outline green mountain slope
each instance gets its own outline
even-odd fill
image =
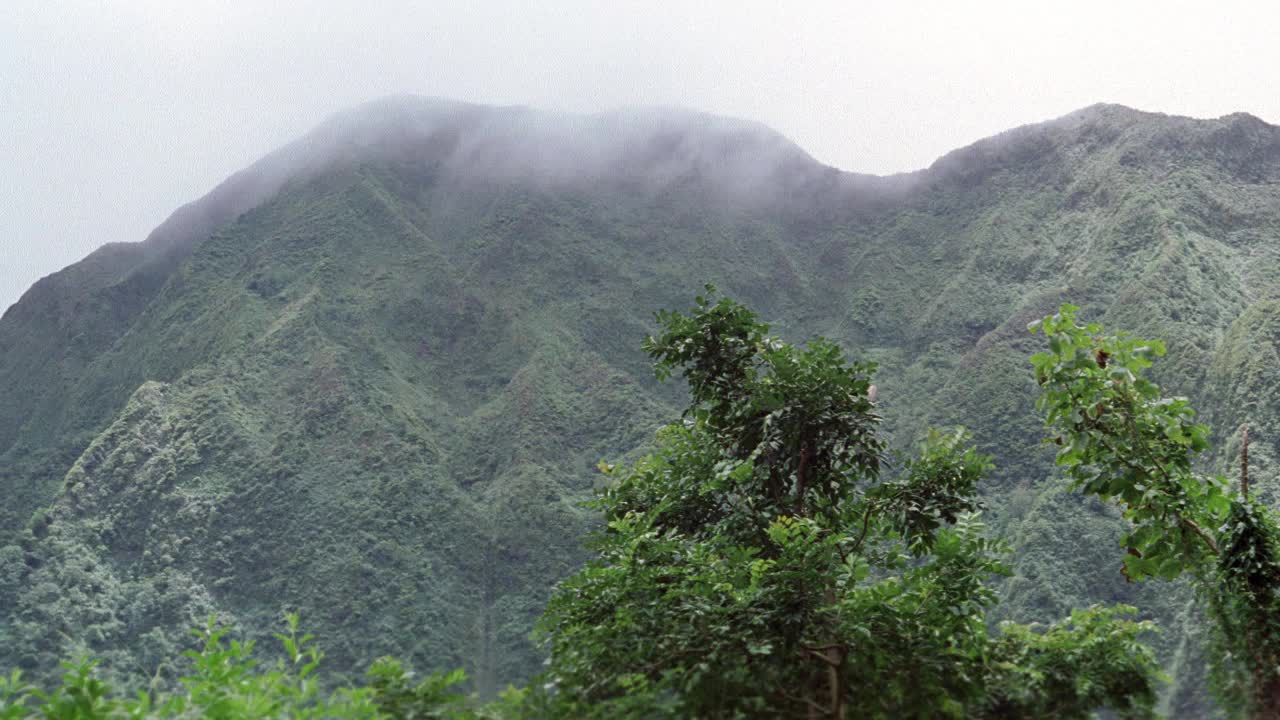
[[[1169,708],[1190,715],[1202,709],[1194,640],[1199,622],[1185,592],[1126,584],[1118,571],[1116,513],[1059,491],[1035,416],[1026,323],[1070,298],[1110,325],[1165,338],[1172,352],[1160,381],[1193,397],[1217,429],[1223,469],[1231,463],[1241,422],[1253,426],[1255,484],[1274,497],[1280,399],[1273,390],[1280,241],[1280,130],[1243,114],[1205,122],[1100,106],[979,142],[911,175],[875,179],[825,168],[766,127],[680,111],[640,110],[580,117],[398,97],[343,114],[182,210],[144,244],[111,246],[38,284],[0,319],[0,482],[10,500],[0,510],[0,662],[40,670],[81,647],[105,656],[119,674],[151,674],[188,627],[213,611],[257,634],[273,627],[283,609],[298,609],[339,666],[355,671],[385,652],[421,665],[467,664],[484,691],[527,676],[540,662],[526,635],[551,584],[580,562],[589,516],[575,505],[596,481],[595,462],[634,453],[673,412],[679,389],[656,385],[637,346],[656,308],[681,305],[707,280],[758,309],[793,340],[825,334],[881,363],[880,396],[893,438],[905,444],[930,423],[965,423],[1001,466],[987,490],[994,527],[1019,546],[1018,575],[1006,585],[1007,612],[1021,619],[1050,618],[1088,602],[1126,600],[1150,609],[1169,629],[1159,642],[1179,681]]]

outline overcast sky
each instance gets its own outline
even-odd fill
[[[1044,120],[1102,100],[1175,114],[1214,117],[1240,110],[1280,123],[1275,75],[1280,66],[1280,13],[1270,2],[1057,2],[897,1],[640,3],[617,0],[531,0],[524,2],[267,2],[263,0],[159,0],[107,1],[0,0],[0,309],[8,306],[36,279],[73,262],[107,241],[139,241],[176,207],[203,194],[226,176],[309,129],[332,111],[390,93],[417,93],[481,102],[586,112],[636,104],[676,105],[759,120],[781,131],[823,162],[848,170],[882,174],[922,168],[942,153],[1013,126]]]

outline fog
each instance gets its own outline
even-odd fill
[[[1076,2],[1058,4],[1015,2],[648,3],[628,2],[388,2],[226,3],[213,0],[105,2],[6,0],[0,13],[0,309],[8,306],[36,279],[73,262],[105,242],[141,240],[173,210],[270,151],[302,135],[336,111],[385,95],[408,93],[573,112],[595,112],[633,105],[679,106],[757,121],[782,133],[818,160],[847,170],[883,174],[918,169],[950,150],[1014,126],[1055,117],[1096,102],[1116,102],[1148,110],[1210,118],[1244,110],[1271,122],[1280,121],[1280,100],[1269,77],[1280,62],[1274,35],[1280,16],[1268,3]]]

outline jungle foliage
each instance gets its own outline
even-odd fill
[[[1108,335],[1099,323],[1079,323],[1076,306],[1064,305],[1057,313],[1029,326],[1045,335],[1050,349],[1031,358],[1044,393],[1038,402],[1048,425],[1056,430],[1057,464],[1066,467],[1076,489],[1121,506],[1131,527],[1122,540],[1125,576],[1135,581],[1153,577],[1169,580],[1189,574],[1215,625],[1210,657],[1218,698],[1231,712],[1261,718],[1280,718],[1280,528],[1272,511],[1249,496],[1247,448],[1245,444],[1238,493],[1225,478],[1198,471],[1197,456],[1209,448],[1209,428],[1196,422],[1187,398],[1163,396],[1159,387],[1144,376],[1156,358],[1165,354],[1165,344],[1125,335]]]
[[[487,698],[538,673],[545,655],[529,637],[554,587],[588,558],[579,541],[598,519],[578,504],[607,479],[594,468],[602,457],[629,468],[685,403],[678,385],[656,382],[635,341],[652,330],[651,309],[680,306],[707,279],[769,318],[781,339],[823,336],[877,363],[879,429],[890,448],[908,448],[931,427],[967,426],[974,444],[996,461],[977,488],[990,534],[1011,544],[987,618],[1045,625],[1093,604],[1135,606],[1164,630],[1147,638],[1169,675],[1158,709],[1175,718],[1212,716],[1204,648],[1212,644],[1188,575],[1171,583],[1128,582],[1115,559],[1114,540],[1130,530],[1119,510],[1094,496],[1067,492],[1033,404],[1041,391],[1024,358],[1039,348],[1024,327],[1074,297],[1090,318],[1167,340],[1169,352],[1150,377],[1191,401],[1213,433],[1194,467],[1207,476],[1234,467],[1249,422],[1252,501],[1275,508],[1280,488],[1280,129],[1243,114],[1201,121],[1101,105],[975,143],[916,173],[879,179],[825,167],[766,127],[676,110],[590,118],[401,97],[344,114],[180,210],[144,244],[113,244],[37,284],[0,319],[0,667],[20,667],[27,683],[56,686],[64,659],[93,656],[102,681],[126,694],[186,675],[187,630],[212,614],[245,638],[269,638],[286,607],[325,643],[327,672],[355,680],[383,653],[416,668],[465,667],[468,689]],[[257,646],[266,668],[285,656],[274,642]],[[905,464],[895,462],[876,482],[896,483]]]
[[[966,444],[965,432],[933,433],[917,454],[889,467],[870,386],[875,365],[848,361],[839,347],[821,338],[800,347],[780,341],[745,306],[701,296],[693,313],[661,312],[662,331],[645,343],[661,378],[679,370],[689,384],[691,400],[680,421],[660,430],[657,450],[627,470],[605,467],[614,479],[597,502],[607,525],[593,537],[597,558],[558,588],[538,629],[550,653],[546,717],[855,718],[1031,717],[1085,718],[1104,707],[1125,718],[1151,715],[1160,674],[1153,653],[1138,640],[1151,625],[1123,619],[1128,608],[1083,610],[1062,623],[1035,629],[1010,623],[991,635],[986,609],[997,601],[988,579],[1005,572],[1002,546],[985,537],[976,489],[991,461]]]
[[[1090,608],[1048,628],[1005,623],[992,635],[985,612],[997,599],[987,580],[1005,572],[1002,546],[984,535],[976,489],[991,461],[967,445],[965,432],[932,433],[915,456],[903,457],[900,469],[888,464],[871,382],[874,364],[848,361],[838,346],[820,338],[801,348],[774,338],[751,310],[726,298],[716,300],[711,286],[691,314],[660,312],[661,333],[645,341],[660,379],[681,371],[692,398],[680,420],[660,430],[656,450],[626,471],[601,463],[611,480],[595,503],[606,519],[592,542],[598,557],[558,587],[538,629],[550,666],[526,691],[510,690],[490,706],[476,706],[454,688],[465,680],[463,672],[436,673],[417,683],[394,659],[376,661],[363,684],[335,689],[316,672],[324,656],[290,614],[276,664],[260,667],[253,642],[227,641],[227,630],[211,618],[176,687],[165,687],[160,677],[134,697],[119,697],[95,672],[96,661],[66,663],[61,685],[47,692],[26,685],[17,671],[0,686],[0,717],[103,718],[117,717],[563,718],[919,717],[1086,718],[1105,708],[1126,719],[1152,716],[1161,674],[1153,652],[1139,641],[1152,624],[1126,619],[1132,608]]]
[[[310,634],[300,634],[297,614],[286,616],[287,632],[275,635],[284,657],[265,665],[253,642],[230,639],[228,630],[211,618],[204,630],[193,630],[198,649],[186,651],[187,670],[175,687],[141,689],[132,696],[120,692],[101,677],[96,660],[64,661],[61,683],[47,690],[25,683],[19,670],[0,680],[0,719],[39,718],[66,720],[110,720],[118,718],[209,718],[215,720],[255,720],[273,718],[361,719],[400,718],[419,720],[480,720],[487,716],[466,706],[467,697],[456,688],[467,679],[462,671],[434,673],[418,681],[395,660],[383,657],[369,668],[365,683],[334,688],[334,679],[319,672],[324,655]],[[493,703],[495,713],[503,704]]]

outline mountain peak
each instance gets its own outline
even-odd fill
[[[420,96],[391,96],[334,115],[308,137],[319,150],[353,158],[359,155],[410,159],[444,167],[455,175],[483,180],[520,180],[544,183],[597,183],[617,177],[660,185],[699,177],[743,191],[760,183],[780,169],[822,169],[821,165],[785,137],[762,124],[671,107],[627,107],[600,113],[578,114],[541,110],[523,106],[484,106]]]
[[[1205,162],[1243,180],[1255,183],[1276,174],[1276,159],[1280,157],[1280,128],[1240,111],[1217,118],[1199,118],[1146,111],[1115,103],[1097,103],[1047,121],[1021,126],[978,141],[944,155],[925,171],[935,181],[957,180],[974,183],[997,170],[1021,167],[1041,174],[1062,163],[1115,161],[1128,166],[1143,164],[1170,170],[1190,162]]]
[[[1038,495],[1033,480],[1047,477],[1026,356],[1035,342],[1023,328],[1067,300],[1085,303],[1090,314],[1169,341],[1173,386],[1199,396],[1219,429],[1280,415],[1280,401],[1266,393],[1277,270],[1274,238],[1280,223],[1280,130],[1244,113],[1202,121],[1101,104],[989,138],[943,157],[929,170],[893,178],[863,178],[824,167],[778,133],[756,123],[675,108],[632,108],[580,115],[399,95],[343,111],[176,213],[143,245],[109,247],[44,282],[0,321],[0,635],[0,663],[30,662],[33,675],[57,672],[58,657],[92,643],[120,674],[153,673],[154,648],[185,642],[185,619],[216,613],[268,634],[280,605],[297,610],[335,643],[328,661],[345,673],[388,651],[424,668],[466,657],[482,692],[536,672],[543,655],[527,641],[535,607],[583,555],[577,538],[592,525],[576,504],[598,480],[598,459],[637,457],[663,419],[679,417],[637,346],[657,308],[682,306],[708,280],[761,309],[785,337],[824,334],[882,364],[877,379],[904,444],[932,422],[972,418],[977,442],[1001,460],[990,498],[1021,544],[1021,578],[1070,577],[1073,595],[1048,597],[1029,582],[1009,585],[1010,608],[1025,615],[1142,592],[1072,542],[1037,543],[1036,538],[1124,532],[1106,516],[1061,512],[1070,495]]]

